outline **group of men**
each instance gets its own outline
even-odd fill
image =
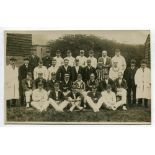
[[[20,97],[20,102],[22,106],[26,106],[28,108],[31,106],[35,108],[40,111],[46,111],[48,107],[52,107],[59,112],[63,112],[65,108],[72,112],[75,109],[80,110],[84,110],[87,108],[91,108],[94,112],[98,112],[102,107],[108,109],[115,110],[120,107],[124,110],[127,110],[126,103],[130,106],[136,105],[136,101],[138,101],[138,106],[142,106],[143,102],[146,109],[148,106],[148,101],[150,98],[151,81],[150,74],[150,69],[146,65],[145,59],[141,61],[141,66],[137,69],[136,60],[132,59],[129,67],[126,67],[126,62],[125,58],[121,55],[121,51],[118,49],[115,50],[115,55],[112,59],[107,55],[107,51],[102,51],[102,56],[97,60],[94,56],[94,51],[92,50],[89,51],[89,57],[85,57],[85,51],[80,49],[80,55],[74,58],[71,51],[67,49],[67,57],[63,58],[62,59],[60,50],[56,50],[56,56],[52,58],[49,51],[48,51],[46,56],[41,59],[33,53],[35,52],[33,50],[30,57],[24,57],[24,64],[18,68],[15,66],[16,59],[13,57],[10,58],[10,62],[6,69],[5,79],[6,93],[7,106],[9,107],[15,104]]]

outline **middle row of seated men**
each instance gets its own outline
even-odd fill
[[[28,72],[27,75],[26,79],[22,80],[23,94],[24,92],[26,103],[26,107],[32,106],[41,111],[46,110],[49,105],[52,105],[55,110],[61,112],[63,111],[63,109],[69,106],[69,110],[72,111],[76,108],[80,110],[82,110],[87,106],[91,107],[92,108],[94,112],[98,112],[101,107],[103,106],[109,109],[115,110],[119,107],[122,106],[123,110],[127,110],[125,105],[126,103],[126,91],[127,87],[126,82],[123,78],[123,73],[121,72],[118,73],[118,78],[115,80],[110,79],[108,73],[105,73],[104,78],[103,80],[99,81],[95,78],[95,74],[91,72],[89,79],[85,82],[83,79],[82,74],[78,73],[75,80],[73,82],[71,79],[70,74],[66,73],[63,76],[64,78],[60,80],[57,79],[57,74],[53,72],[51,75],[51,79],[46,81],[43,77],[43,73],[38,73],[36,79],[35,77],[33,81],[32,73]]]

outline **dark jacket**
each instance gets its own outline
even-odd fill
[[[33,69],[29,63],[27,68],[25,64],[23,64],[23,65],[19,67],[19,79],[20,81],[26,78],[27,77],[27,73],[30,72],[31,72],[33,76]]]
[[[86,91],[92,91],[92,87],[94,84],[97,88],[98,87],[98,83],[99,85],[98,80],[93,80],[95,81],[88,80],[86,86]]]
[[[87,65],[83,70],[83,76],[82,76],[84,81],[86,82],[90,79],[90,75],[93,73],[94,73],[96,79],[97,76],[96,71],[96,69],[95,68],[91,66],[90,69]]]
[[[47,90],[49,90],[53,91],[54,89],[54,84],[56,83],[60,83],[60,82],[56,80],[54,82],[51,78],[51,80],[47,81]]]
[[[74,96],[72,90],[67,96],[68,97],[72,97],[70,98],[74,99]],[[81,97],[81,94],[78,92],[76,92],[75,95],[76,99],[79,97]]]
[[[22,87],[24,92],[30,89],[32,89],[32,91],[35,87],[35,81],[34,80],[30,80],[30,86],[28,83],[29,80],[26,78],[22,80]]]
[[[122,88],[127,89],[127,84],[125,78],[124,80],[123,78],[121,83],[119,83],[119,78],[118,78],[114,81],[116,90],[118,89],[116,88]]]
[[[77,73],[76,69],[74,65],[72,68],[72,81],[76,81],[77,79],[77,75],[79,74],[83,75],[83,69],[80,65],[79,68],[78,72]]]
[[[98,60],[98,62],[102,62],[103,63],[103,67],[109,69],[110,69],[111,65],[112,65],[111,60],[111,58],[107,56],[106,59],[106,63],[104,65],[104,61],[103,57],[100,57]]]
[[[67,82],[67,83],[64,81],[63,80],[60,84],[60,89],[62,92],[66,92],[71,90],[72,86],[72,82],[70,81]]]
[[[56,101],[64,101],[65,98],[64,97],[63,93],[60,91],[58,91],[58,96],[56,98],[56,92],[55,91],[51,91],[49,97],[50,98]]]
[[[137,67],[135,67],[132,71],[131,67],[129,67],[125,70],[124,75],[124,79],[126,80],[128,87],[136,86],[135,85],[135,81],[134,80],[135,74],[137,70]]]
[[[43,64],[45,66],[48,68],[52,65],[52,57],[46,56],[42,58]]]
[[[108,82],[107,84],[105,79],[99,83],[98,91],[99,89],[99,91],[103,91],[106,90],[108,84],[111,85],[113,92],[115,89],[114,81],[113,80],[109,78],[108,81]]]
[[[34,70],[34,68],[38,66],[39,61],[39,57],[35,55],[34,54],[34,58],[31,54],[31,56],[29,56],[29,63],[33,70]]]
[[[64,80],[64,76],[66,73],[70,74],[70,81],[72,78],[72,67],[70,66],[68,66],[67,71],[64,66],[65,65],[61,66],[60,66],[57,72],[57,80],[62,81]]]
[[[38,87],[38,83],[41,82],[43,83],[43,88],[46,89],[47,89],[47,83],[45,79],[43,79],[37,78],[35,81],[35,86],[36,90]]]
[[[92,92],[88,92],[87,96],[91,97],[91,99],[92,99],[94,103],[97,103],[100,97],[101,97],[101,93],[97,91],[96,90],[95,94],[91,91]]]

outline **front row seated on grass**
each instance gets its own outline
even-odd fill
[[[39,82],[41,83],[38,83],[38,88],[33,91],[32,95],[32,99],[31,106],[35,108],[41,112],[44,111],[46,111],[49,105],[50,105],[58,112],[63,112],[64,110],[64,108],[68,108],[71,113],[74,109],[82,110],[85,108],[82,106],[82,102],[85,102],[85,104],[89,105],[90,108],[95,112],[99,112],[100,108],[104,107],[105,108],[113,110],[115,110],[119,107],[123,107],[123,110],[127,110],[125,106],[126,102],[126,90],[122,88],[121,93],[118,94],[120,99],[119,101],[116,101],[116,95],[118,95],[111,91],[111,85],[107,85],[107,89],[101,93],[97,91],[97,87],[94,85],[93,84],[92,91],[87,92],[83,91],[79,91],[75,84],[74,86],[73,84],[71,92],[66,96],[60,91],[59,87],[59,83],[55,83],[54,86],[54,90],[50,92],[49,97],[47,91],[43,89],[43,83]]]

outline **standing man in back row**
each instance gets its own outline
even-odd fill
[[[103,50],[105,51],[102,51],[102,58],[101,56],[98,60],[99,63],[102,63],[103,68],[104,72],[105,73],[109,73],[109,70],[111,66],[111,59],[108,55],[107,57],[107,51]]]
[[[91,61],[92,68],[93,66],[96,70],[97,64],[97,60],[94,56],[94,52],[95,51],[91,50],[89,51],[89,55],[88,59],[92,60]]]
[[[123,73],[123,75],[126,68],[126,63],[125,59],[121,54],[121,53],[120,49],[116,49],[115,51],[115,55],[112,59],[112,66],[114,62],[117,62],[117,66],[119,69],[119,71]]]
[[[29,63],[32,68],[33,71],[34,69],[34,68],[38,66],[39,61],[39,57],[35,54],[36,50],[36,49],[32,47],[31,50],[31,55],[29,57]]]
[[[84,68],[87,64],[87,59],[84,54],[85,54],[85,51],[84,50],[80,50],[80,56],[75,57],[78,59],[79,59],[79,65],[83,67]]]
[[[49,50],[46,51],[46,56],[42,58],[43,64],[43,66],[46,66],[48,70],[48,68],[52,65],[52,58]]]
[[[67,57],[63,58],[66,59],[70,60],[69,61],[69,66],[73,67],[75,64],[75,59],[72,55],[71,50],[67,50]]]
[[[64,61],[62,57],[61,56],[61,51],[59,50],[56,51],[56,56],[54,58],[56,61],[56,66],[59,67],[63,65]]]

